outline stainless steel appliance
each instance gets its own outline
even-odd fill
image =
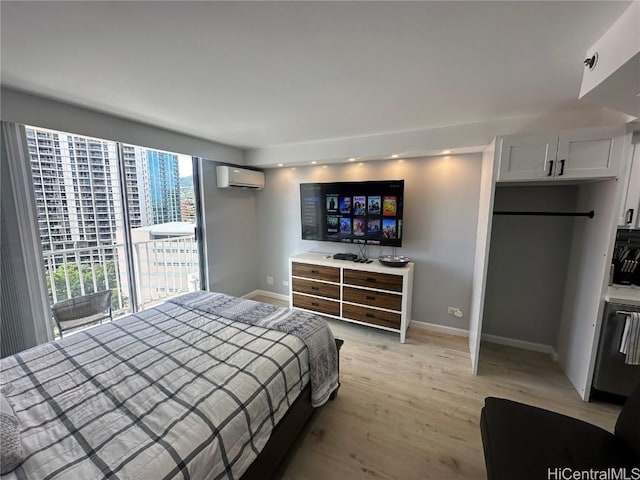
[[[640,381],[640,365],[626,365],[625,360],[625,355],[619,352],[623,332],[626,320],[626,312],[640,312],[640,306],[612,303],[607,302],[604,315],[594,373],[593,390],[593,396],[602,398],[603,394],[616,396],[620,398],[626,398]]]

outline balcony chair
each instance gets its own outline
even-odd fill
[[[112,290],[106,290],[62,301],[54,304],[51,308],[61,339],[63,336],[63,332],[85,326],[97,323],[101,324],[104,319],[112,320],[112,312],[111,308]]]
[[[632,478],[633,468],[640,467],[640,384],[628,398],[616,422],[614,433],[574,418],[505,399],[488,397],[482,410],[480,424],[488,480],[526,480],[554,478],[570,478],[561,473],[564,468],[573,471],[600,471],[610,468],[626,468],[627,477],[614,478]]]

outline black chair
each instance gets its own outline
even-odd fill
[[[54,304],[51,308],[54,319],[58,327],[60,338],[64,337],[62,332],[97,323],[107,318],[112,320],[111,302],[112,296],[111,290],[106,290],[62,301]]]
[[[601,470],[608,468],[627,468],[627,474],[631,475],[633,467],[640,467],[640,385],[638,385],[627,400],[617,420],[613,434],[601,428],[577,419],[546,410],[500,398],[488,397],[482,410],[480,423],[488,480],[537,480],[551,478],[562,478],[559,473],[549,476],[550,472],[558,472],[566,467],[574,471]]]

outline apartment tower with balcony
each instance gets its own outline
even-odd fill
[[[44,252],[52,252],[110,244],[115,240],[116,226],[120,220],[121,201],[117,185],[118,177],[115,146],[112,142],[37,128],[27,127],[26,134],[31,164],[41,244]]]

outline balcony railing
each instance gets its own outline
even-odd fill
[[[124,244],[117,244],[49,251],[43,253],[46,276],[51,304],[64,300],[107,289],[113,290],[112,305],[114,317],[130,311],[130,303]],[[199,262],[196,239],[192,235],[133,243],[136,292],[138,309],[143,309],[162,300],[199,289]]]
[[[199,261],[195,237],[192,235],[158,240],[152,240],[134,243],[134,261],[136,273],[137,290],[140,305],[148,305],[163,299],[173,297],[182,293],[199,289]]]

